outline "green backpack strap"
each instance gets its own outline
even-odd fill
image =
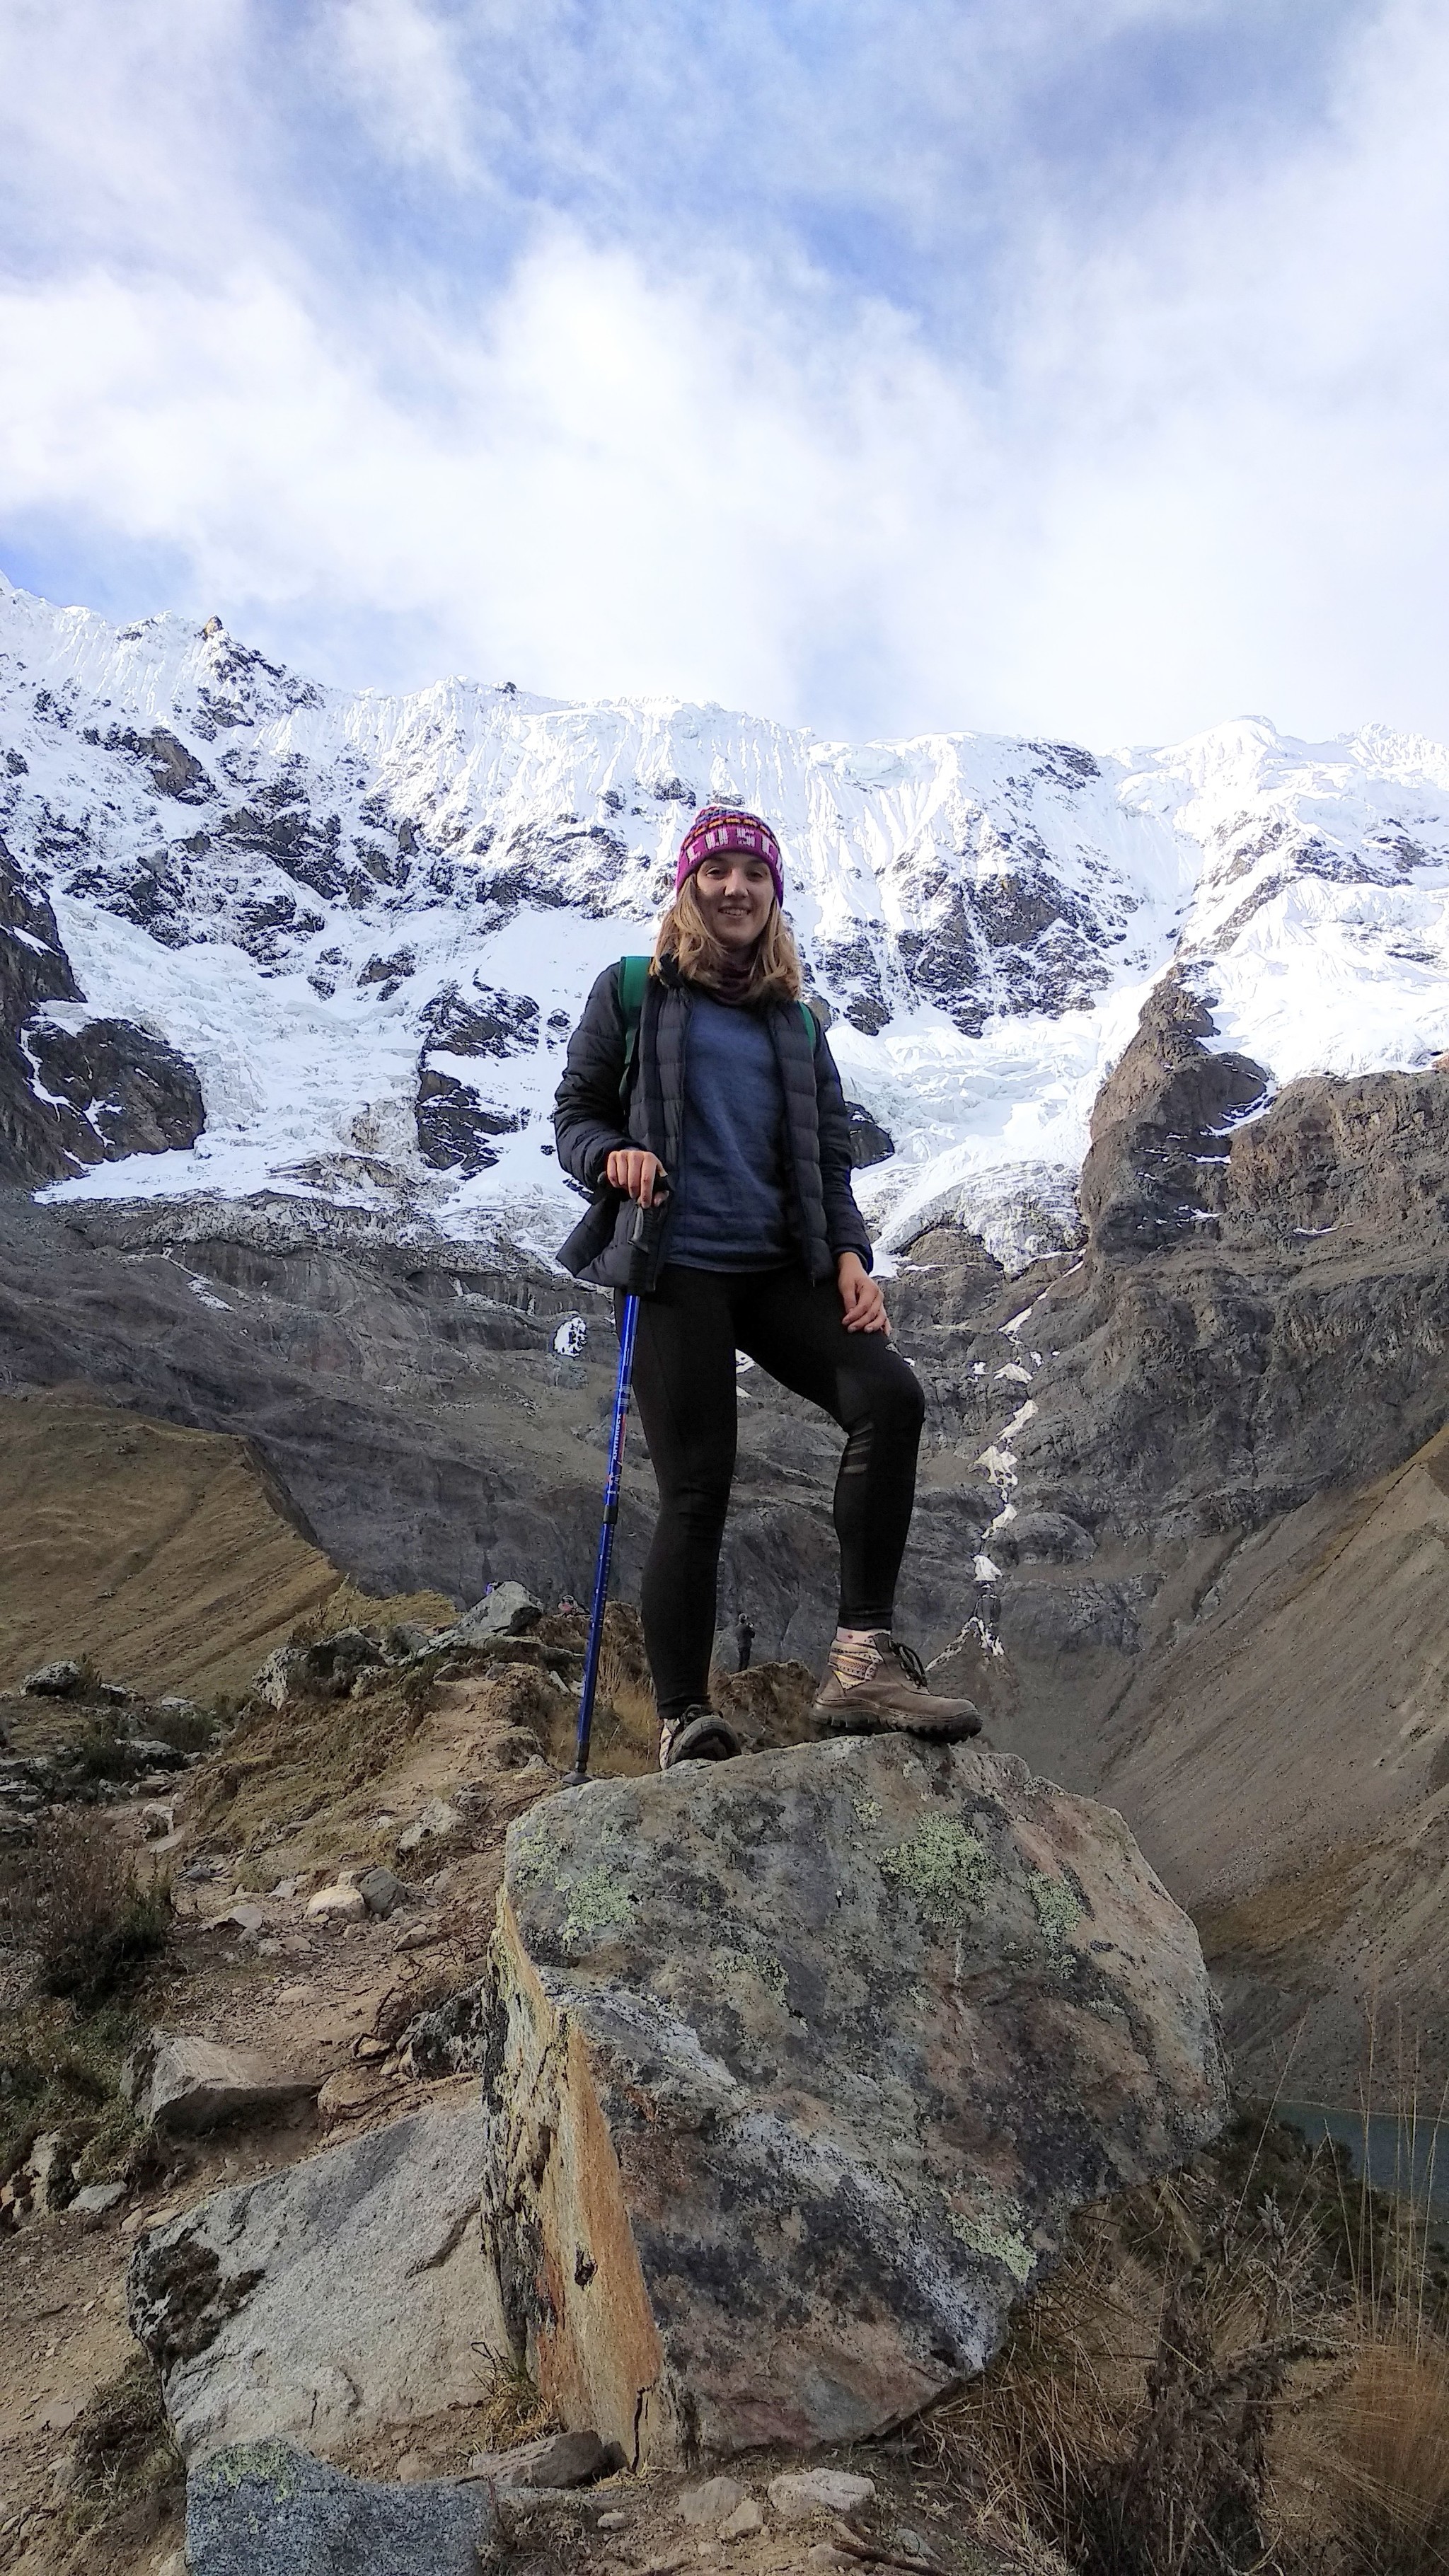
[[[625,1030],[625,1053],[620,1085],[621,1102],[627,1099],[637,1048],[639,1025],[652,960],[648,955],[626,955],[618,961],[618,992]],[[809,1004],[802,997],[798,1005],[813,1055],[819,1032],[818,1024]]]
[[[618,970],[618,990],[625,1030],[625,1052],[620,1081],[620,1105],[627,1104],[637,1049],[638,1032],[651,961],[647,955],[629,955],[620,959]]]

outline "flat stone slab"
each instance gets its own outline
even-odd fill
[[[891,1735],[798,1747],[641,1780],[602,1782],[544,1801],[511,1829],[491,1978],[485,2226],[511,2337],[564,2423],[594,2426],[636,2462],[865,2438],[905,2419],[983,2367],[1002,2340],[1010,2308],[1052,2259],[1074,2207],[1176,2165],[1216,2133],[1227,2109],[1223,2057],[1197,1937],[1112,1811],[1061,1791],[978,1744],[939,1748]]]
[[[133,2053],[123,2073],[122,2090],[141,2123],[172,2134],[196,2134],[230,2119],[271,2114],[316,2094],[317,2081],[288,2075],[256,2052],[229,2048],[189,2035],[151,2032]],[[263,1918],[259,1909],[251,1909],[259,1926]]]
[[[395,2484],[356,2479],[281,2442],[226,2448],[192,2471],[187,2485],[186,2542],[189,2576],[476,2576],[496,2535],[496,2518],[485,2486],[447,2481]]]
[[[260,2181],[223,2190],[139,2239],[128,2277],[129,2323],[160,2369],[171,2428],[188,2463],[235,2442],[302,2441],[321,2449],[384,2424],[402,2424],[478,2400],[480,2352],[505,2340],[493,2273],[482,2250],[478,2214],[485,2130],[477,2100],[418,2111]]]

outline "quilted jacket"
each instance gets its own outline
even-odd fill
[[[691,986],[671,968],[647,981],[633,1060],[626,1075],[627,1035],[616,964],[597,979],[569,1045],[553,1119],[560,1166],[594,1196],[590,1209],[558,1255],[571,1274],[594,1285],[651,1289],[668,1254],[669,1200],[645,1221],[643,1245],[636,1244],[637,1210],[603,1180],[609,1152],[631,1144],[652,1150],[668,1173],[677,1168],[683,1116],[685,1058],[693,999]],[[850,1250],[871,1267],[870,1237],[852,1195],[849,1127],[839,1077],[824,1034],[810,1014],[813,1042],[798,1004],[764,1005],[780,1071],[792,1192],[791,1223],[803,1265],[813,1282],[833,1277],[837,1255]]]

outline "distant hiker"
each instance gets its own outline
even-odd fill
[[[749,1667],[756,1630],[746,1614],[742,1610],[737,1616],[734,1625],[734,1638],[737,1660],[736,1669],[740,1672],[746,1671]]]
[[[694,815],[678,854],[675,897],[660,923],[651,960],[624,958],[597,979],[572,1038],[553,1116],[560,1164],[595,1200],[559,1257],[574,1276],[621,1291],[628,1278],[637,1206],[654,1210],[635,1357],[635,1390],[662,1504],[641,1587],[643,1627],[661,1721],[660,1766],[737,1754],[738,1738],[707,1701],[719,1558],[736,1454],[736,1350],[832,1416],[847,1435],[833,1500],[842,1563],[839,1625],[814,1710],[823,1727],[846,1734],[905,1729],[941,1740],[975,1734],[981,1721],[970,1703],[931,1695],[918,1657],[891,1634],[895,1588],[910,1521],[924,1400],[912,1370],[892,1349],[866,1228],[852,1197],[849,1129],[838,1075],[822,1030],[801,997],[801,961],[784,917],[780,848],[770,827],[746,809],[712,804]]]

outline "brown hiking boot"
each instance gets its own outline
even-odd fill
[[[818,1691],[812,1715],[825,1731],[842,1734],[908,1731],[939,1741],[956,1741],[979,1733],[982,1720],[971,1701],[934,1696],[929,1690],[923,1665],[914,1651],[881,1629],[858,1641],[836,1640],[831,1649],[827,1676]]]

